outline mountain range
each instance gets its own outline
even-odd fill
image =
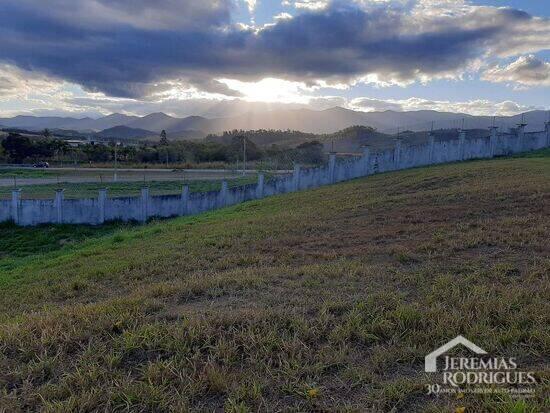
[[[382,132],[389,133],[396,133],[398,129],[414,131],[463,127],[467,129],[486,128],[494,124],[505,129],[514,127],[519,123],[527,123],[527,130],[544,130],[544,122],[548,120],[548,113],[544,111],[532,111],[522,115],[499,117],[495,119],[489,116],[475,116],[462,113],[439,112],[429,110],[402,112],[393,111],[371,112],[354,111],[340,107],[324,110],[316,110],[300,108],[294,109],[261,110],[238,114],[234,116],[209,118],[201,116],[191,116],[183,118],[174,117],[161,112],[140,117],[116,113],[96,119],[88,118],[19,116],[11,118],[0,118],[0,125],[9,128],[18,128],[37,131],[46,128],[50,129],[73,130],[89,133],[98,131],[102,136],[125,139],[129,138],[157,136],[164,129],[172,139],[204,136],[210,133],[219,133],[230,130],[250,130],[265,129],[296,130],[312,133],[332,133],[353,125],[371,126]]]

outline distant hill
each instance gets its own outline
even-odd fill
[[[184,131],[200,131],[206,134],[235,130],[257,130],[262,129],[285,130],[295,130],[307,133],[328,134],[353,126],[369,126],[386,133],[395,133],[399,130],[424,131],[434,129],[454,129],[463,127],[467,129],[478,129],[490,127],[493,123],[505,130],[523,121],[521,115],[498,117],[494,120],[489,116],[476,116],[460,113],[439,112],[427,110],[403,112],[390,111],[376,112],[361,112],[338,107],[325,110],[295,109],[257,110],[234,116],[209,118],[198,116],[179,118],[160,112],[141,117],[114,114],[97,119],[85,118],[81,119],[57,117],[44,117],[22,116],[0,119],[0,123],[8,127],[17,127],[29,130],[54,129],[71,129],[83,132],[100,131],[118,126],[122,126],[154,132],[158,134],[162,129],[170,133],[180,133]],[[544,111],[534,111],[524,114],[523,118],[528,130],[543,130],[548,114]],[[239,106],[232,112],[228,102],[213,109],[210,113],[238,113],[249,106]]]
[[[16,128],[32,130],[38,130],[46,128],[51,129],[62,129],[64,125],[80,120],[74,118],[64,117],[46,117],[24,116],[17,116],[12,118],[6,118],[0,119],[0,124],[1,124],[8,128]],[[82,120],[92,120],[89,118],[81,119]]]
[[[100,131],[118,126],[126,125],[140,118],[136,116],[131,116],[115,113],[98,119],[90,119],[90,118],[78,120],[73,123],[69,123],[63,126],[66,130],[68,128],[70,129],[83,130]]]
[[[286,130],[254,130],[250,131],[236,130],[218,135],[209,135],[204,139],[208,141],[225,144],[229,144],[235,136],[245,136],[259,147],[267,148],[273,145],[292,148],[306,142],[317,141],[323,143],[326,152],[334,151],[341,152],[359,152],[363,146],[368,145],[378,148],[392,147],[394,140],[392,136],[379,132],[372,128],[367,126],[352,126],[330,134],[317,134]]]
[[[305,109],[289,110],[279,110],[257,113],[251,113],[230,118],[202,119],[200,129],[212,133],[218,133],[222,131],[270,129],[281,130],[297,130],[308,133],[333,133],[351,126],[369,126],[386,133],[397,133],[398,129],[403,130],[421,131],[430,130],[432,126],[437,129],[461,128],[463,124],[465,129],[487,128],[493,124],[493,118],[488,116],[474,116],[466,114],[431,111],[422,111],[400,112],[391,111],[377,112],[361,112],[338,107],[321,111]],[[528,125],[526,130],[542,130],[548,115],[543,111],[534,111],[525,114],[524,119]],[[494,122],[504,130],[514,126],[521,121],[521,115],[506,117],[498,117]]]
[[[253,142],[256,146],[265,148],[274,145],[286,147],[295,147],[302,143],[310,141],[319,140],[319,135],[297,131],[283,130],[265,130],[252,130],[248,131],[240,130],[235,130],[218,135],[213,134],[209,135],[205,138],[205,141],[223,144],[230,144],[235,137],[244,136],[249,140]]]
[[[370,127],[362,126],[353,126],[331,134],[321,135],[319,140],[324,144],[325,151],[330,152],[360,152],[364,146],[368,145],[373,149],[385,149],[393,146],[394,142],[394,138],[390,135],[379,132]]]
[[[159,132],[162,130],[171,131],[177,129],[186,129],[178,127],[178,123],[181,123],[181,119],[172,117],[163,113],[153,113],[125,124],[127,126],[131,128],[144,129]]]
[[[229,144],[235,136],[244,136],[258,146],[265,149],[273,145],[292,148],[306,142],[318,141],[323,144],[325,152],[358,153],[362,151],[364,146],[369,146],[374,150],[382,150],[394,147],[396,136],[380,132],[371,127],[363,126],[352,126],[331,134],[314,134],[297,131],[267,130],[256,130],[250,131],[236,130],[218,135],[208,135],[205,139],[206,141],[224,144]],[[419,145],[427,142],[429,138],[429,132],[402,131],[399,136],[406,145]],[[436,140],[449,140],[458,138],[459,130],[455,128],[433,130]],[[473,129],[468,131],[468,137],[486,137],[490,134],[488,129]]]
[[[147,130],[135,128],[131,128],[126,126],[114,126],[116,127],[109,128],[95,134],[95,136],[102,138],[128,139],[141,139],[145,138],[154,137],[158,133]]]
[[[2,124],[6,127],[15,127],[30,130],[38,131],[46,128],[50,129],[67,130],[74,130],[82,132],[88,132],[99,131],[116,126],[124,125],[135,120],[141,118],[134,116],[129,116],[121,114],[113,114],[97,119],[93,119],[88,117],[79,119],[66,117],[45,117],[23,116],[18,116],[11,118],[2,119]]]

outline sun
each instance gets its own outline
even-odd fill
[[[218,79],[220,82],[225,84],[231,89],[241,93],[244,100],[258,102],[298,103],[307,103],[312,96],[308,93],[312,90],[301,82],[297,82],[274,78],[265,78],[256,82],[245,82],[234,79]]]

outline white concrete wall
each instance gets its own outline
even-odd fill
[[[140,197],[128,197],[108,198],[101,191],[97,198],[81,199],[63,199],[62,192],[56,194],[56,200],[20,200],[20,194],[16,189],[11,200],[0,200],[0,222],[14,220],[18,225],[29,226],[47,223],[88,224],[100,224],[106,221],[144,221],[153,217],[171,217],[181,215],[192,215],[264,197],[317,187],[382,172],[448,162],[491,157],[491,137],[470,139],[462,138],[411,146],[407,146],[398,140],[395,148],[376,153],[365,150],[363,156],[338,160],[332,154],[328,166],[308,169],[296,167],[293,175],[280,177],[270,180],[259,180],[262,184],[251,184],[235,188],[227,188],[226,182],[222,186],[222,190],[202,193],[189,193],[187,188],[177,195],[149,196],[149,189],[144,189]],[[498,156],[535,150],[550,146],[550,131],[547,127],[547,131],[510,134],[497,134],[495,141],[494,155]]]
[[[0,200],[0,222],[4,222],[12,220],[11,219],[11,200]]]
[[[125,221],[130,221],[134,220],[137,221],[141,220],[142,212],[141,197],[121,197],[119,198],[107,198],[105,206],[105,221],[112,221],[116,220]]]

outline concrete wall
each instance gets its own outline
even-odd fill
[[[308,189],[378,173],[427,165],[481,158],[488,158],[535,150],[550,146],[550,128],[548,124],[545,131],[524,133],[521,128],[514,134],[499,134],[496,129],[492,129],[487,137],[470,139],[464,131],[459,134],[458,138],[444,141],[435,141],[432,137],[427,144],[406,146],[400,140],[396,140],[394,149],[373,153],[366,147],[362,156],[348,158],[337,160],[334,154],[330,154],[328,166],[306,169],[296,166],[292,175],[266,180],[261,175],[257,183],[229,189],[226,182],[222,183],[222,190],[200,193],[189,193],[189,187],[182,188],[181,194],[174,195],[150,196],[147,188],[143,189],[140,197],[126,197],[108,198],[105,190],[101,190],[97,198],[81,199],[64,199],[63,192],[58,190],[54,200],[32,200],[22,199],[19,189],[13,191],[11,200],[0,200],[0,222],[13,221],[19,225],[29,226],[47,223],[90,224],[96,225],[108,221],[139,221],[144,222],[153,217],[161,218],[186,215],[193,215],[223,207],[269,196]]]
[[[4,222],[12,220],[11,211],[11,200],[0,200],[0,222]]]

